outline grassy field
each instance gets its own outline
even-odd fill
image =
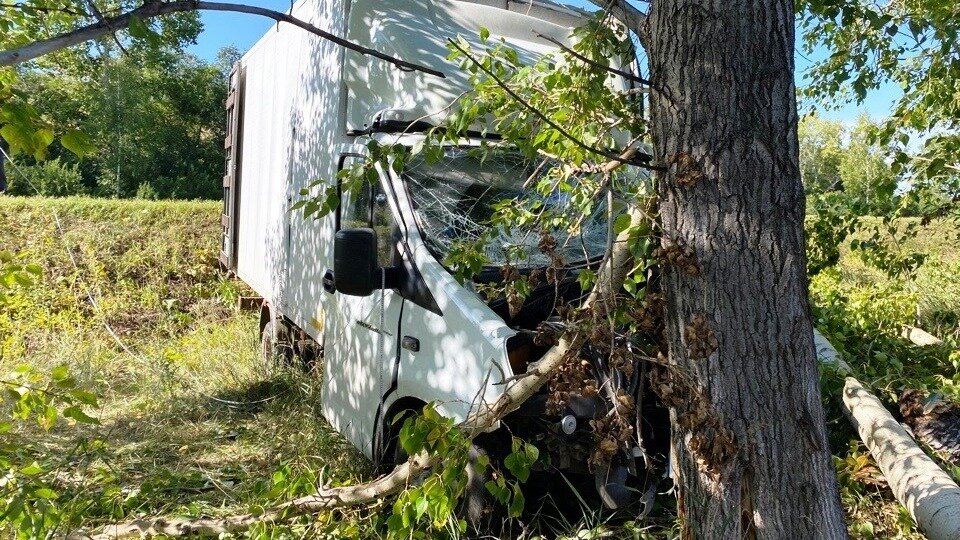
[[[257,314],[236,309],[244,285],[217,270],[219,203],[106,201],[79,199],[57,200],[0,198],[0,227],[4,232],[1,247],[45,268],[42,281],[18,298],[0,322],[0,373],[24,361],[47,370],[67,362],[84,385],[101,395],[100,426],[60,426],[47,436],[34,429],[14,433],[26,454],[68,456],[56,473],[67,496],[96,502],[77,516],[88,527],[126,515],[215,515],[241,511],[311,489],[318,470],[326,482],[355,481],[369,476],[367,464],[319,415],[317,391],[311,376],[292,371],[268,378],[257,361]],[[315,532],[349,530],[362,513],[320,519]],[[66,235],[58,235],[54,216],[58,215]],[[75,256],[76,269],[67,253],[68,246]],[[100,306],[93,309],[87,290]],[[120,341],[112,337],[104,322],[115,332]]]
[[[118,201],[84,199],[25,199],[0,197],[0,250],[14,251],[45,270],[41,281],[18,296],[0,317],[0,374],[24,362],[47,370],[66,362],[85,385],[101,396],[97,426],[62,424],[47,434],[34,427],[12,431],[24,460],[58,457],[50,472],[71,522],[63,526],[91,528],[114,520],[138,516],[212,516],[246,511],[313,490],[316,485],[360,481],[372,475],[368,463],[319,416],[317,376],[294,370],[269,376],[257,361],[257,314],[236,308],[245,286],[218,270],[219,203]],[[921,267],[906,293],[901,286],[890,294],[894,306],[877,312],[894,320],[885,331],[892,335],[904,317],[944,337],[956,336],[960,299],[960,245],[950,238],[952,224],[934,223],[912,242],[936,256]],[[897,505],[860,446],[838,449],[837,465],[853,536],[919,538],[910,519]],[[253,532],[257,538],[379,538],[384,534],[385,509],[375,507],[327,514],[282,526],[264,527]],[[846,252],[839,269],[813,283],[823,295],[842,294],[846,306],[856,300],[868,306],[878,298],[863,291],[885,291],[890,279]],[[581,538],[671,538],[671,525],[604,525],[604,516],[568,516],[562,533]],[[865,343],[841,333],[858,334],[855,326],[837,327],[840,345],[859,352]],[[821,324],[836,324],[849,314],[820,310]],[[58,234],[54,216],[58,216],[65,234]],[[845,437],[842,425],[830,425]]]

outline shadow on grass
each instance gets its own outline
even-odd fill
[[[87,501],[82,517],[85,524],[107,522],[131,515],[218,515],[236,513],[315,490],[319,470],[324,482],[359,482],[372,475],[370,464],[319,415],[319,392],[306,375],[284,374],[218,390],[213,396],[191,390],[159,398],[148,407],[119,407],[119,415],[104,419],[97,436],[104,444],[86,444],[63,470],[71,472],[59,486],[66,497]],[[67,430],[47,440],[66,456],[78,441],[75,430]],[[277,471],[283,471],[282,483],[277,481]]]
[[[255,414],[266,409],[271,402],[284,399],[296,390],[289,378],[279,377],[273,377],[268,380],[252,382],[245,387],[226,389],[206,397],[209,406],[213,411],[220,407],[233,412]]]

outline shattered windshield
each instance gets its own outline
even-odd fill
[[[440,261],[444,261],[455,242],[475,241],[486,231],[490,230],[493,240],[485,246],[487,266],[501,266],[508,263],[518,267],[543,267],[550,263],[550,258],[538,249],[542,231],[549,232],[556,240],[558,253],[567,265],[576,265],[602,256],[606,249],[608,234],[606,205],[602,196],[583,220],[577,235],[535,222],[526,227],[498,228],[491,230],[490,220],[498,204],[536,206],[543,215],[560,215],[572,211],[569,190],[556,189],[547,196],[525,188],[556,164],[549,161],[526,159],[516,153],[494,152],[483,158],[465,148],[452,147],[445,150],[443,157],[432,164],[419,157],[409,161],[402,175],[407,184],[419,225],[429,248]]]

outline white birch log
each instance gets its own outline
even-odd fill
[[[817,358],[821,363],[830,365],[835,367],[841,375],[849,375],[853,373],[851,367],[842,358],[836,349],[818,330],[814,329],[813,334],[814,342]]]
[[[844,410],[881,469],[896,497],[908,510],[929,540],[960,540],[960,488],[947,473],[925,454],[877,398],[868,391],[854,378],[848,377],[844,386],[843,405]]]
[[[902,336],[917,345],[922,346],[938,345],[943,343],[942,340],[931,334],[919,328],[911,326],[903,326]]]

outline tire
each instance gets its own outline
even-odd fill
[[[481,471],[477,464],[481,456],[489,456],[486,449],[475,443],[470,447],[467,468],[467,482],[463,496],[458,505],[456,512],[458,516],[466,521],[468,525],[468,531],[480,536],[486,536],[490,535],[501,536],[506,525],[504,518],[506,514],[503,506],[498,503],[487,489],[485,484],[493,479],[492,468],[494,464],[492,458],[486,470]]]
[[[292,358],[292,350],[290,346],[285,343],[275,321],[271,319],[265,325],[261,331],[260,336],[260,352],[261,362],[267,375],[274,375],[282,368],[290,365]]]

